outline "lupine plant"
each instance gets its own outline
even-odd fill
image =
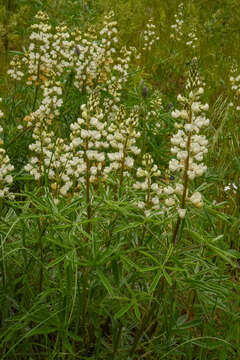
[[[10,199],[14,199],[14,194],[9,191],[11,185],[13,181],[13,178],[12,173],[14,169],[14,167],[11,163],[9,158],[5,151],[3,146],[4,144],[3,139],[0,139],[0,188],[0,198],[2,198],[6,197]],[[0,109],[0,119],[3,120],[4,116],[3,112]],[[3,132],[3,128],[1,124],[0,126],[0,131],[1,135]],[[0,104],[2,100],[0,97]]]
[[[150,19],[146,26],[146,30],[144,30],[143,35],[143,51],[151,51],[152,48],[155,43],[159,40],[159,36],[156,35],[156,27],[154,24],[152,19]]]
[[[232,192],[233,212],[229,208],[229,201],[221,197],[215,189],[221,185],[212,164],[220,161],[219,129],[215,129],[213,111],[208,103],[208,79],[202,76],[201,59],[194,57],[188,60],[182,72],[183,85],[180,94],[165,94],[147,74],[148,58],[159,48],[161,41],[153,16],[148,16],[146,28],[139,32],[139,49],[123,43],[114,12],[112,10],[99,19],[97,24],[88,23],[86,27],[68,27],[62,23],[55,25],[44,11],[38,12],[31,27],[26,50],[12,58],[8,71],[8,86],[14,93],[14,99],[3,98],[1,117],[0,172],[0,328],[0,352],[4,359],[57,359],[134,360],[138,359],[203,360],[230,359],[239,358],[239,340],[235,336],[239,331],[239,300],[237,296],[239,268],[239,245],[236,240],[239,235],[239,208],[236,204],[238,185]],[[195,24],[191,24],[192,32],[184,33],[184,3],[177,7],[172,37],[196,55],[200,44]],[[18,154],[11,158],[13,145],[18,146],[23,139],[26,156],[23,167],[19,165]],[[13,118],[15,122],[17,136],[8,140],[8,127]],[[82,2],[82,16],[91,15],[91,2]],[[238,76],[231,75],[232,90],[238,91]],[[15,110],[15,114],[7,108],[10,103]],[[228,105],[224,120],[230,113]],[[225,187],[225,193],[230,194],[231,189]],[[209,141],[209,134],[213,134],[213,141]]]
[[[180,3],[177,10],[178,10],[176,14],[174,15],[175,21],[175,23],[171,25],[171,28],[173,32],[170,34],[170,38],[175,39],[178,41],[180,41],[182,36],[183,36],[183,31],[184,17],[183,13],[184,9],[184,4],[182,3]]]

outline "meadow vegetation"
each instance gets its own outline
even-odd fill
[[[240,288],[239,284],[240,244],[240,126],[239,9],[237,0],[210,1],[108,0],[17,0],[0,0],[0,43],[2,68],[0,74],[0,312],[0,359],[15,360],[59,359],[130,360],[219,360],[240,359]]]

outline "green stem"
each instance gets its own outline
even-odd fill
[[[40,69],[40,60],[38,63],[37,77],[35,91],[33,104],[32,109],[32,111],[34,111],[37,99],[39,89],[39,85]]]
[[[187,157],[185,161],[184,178],[184,185],[182,199],[181,204],[181,208],[184,209],[185,209],[187,193],[189,180],[188,172],[189,168],[190,154],[191,136],[191,132],[189,130],[188,134],[187,143],[187,148],[186,146],[187,152]],[[178,218],[176,226],[173,235],[173,239],[172,241],[175,245],[177,241],[177,236],[180,226],[182,219],[179,215]],[[190,104],[189,119],[189,123],[192,123],[192,117],[191,102]]]
[[[6,285],[6,268],[4,260],[4,247],[2,234],[0,234],[1,240],[1,257],[2,259],[1,263],[2,273],[3,285],[3,289]],[[0,212],[2,212],[2,200],[0,203]]]
[[[47,227],[47,225],[46,221],[44,225],[41,220],[42,219],[38,219],[38,225],[39,235],[39,239],[40,257],[41,263],[39,277],[39,289],[40,293],[42,291],[43,281],[43,264],[44,254],[43,243],[42,238],[45,232]]]
[[[118,329],[116,339],[114,344],[113,355],[112,360],[116,359],[115,358],[116,353],[117,355],[117,349],[118,349],[121,337],[121,334],[123,326],[121,322],[118,327]]]
[[[86,155],[86,193],[87,211],[87,215],[88,221],[87,228],[87,232],[90,236],[91,230],[91,222],[90,224],[91,216],[91,210],[90,191],[90,161],[87,156],[87,153],[89,146],[88,136],[86,139],[86,145],[85,149]],[[86,130],[88,131],[89,126],[89,122],[88,120]]]
[[[138,330],[134,341],[129,353],[130,357],[133,356],[136,349],[140,340],[142,337],[145,330],[149,324],[150,321],[152,317],[154,312],[157,305],[157,303],[154,303],[150,308],[150,309],[145,315],[142,321],[141,327]]]
[[[120,180],[120,187],[122,184],[123,180],[124,170],[125,166],[126,154],[128,139],[128,134],[127,136],[124,144],[123,155],[121,167]]]

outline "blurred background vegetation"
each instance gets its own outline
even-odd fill
[[[52,22],[59,23],[67,23],[70,28],[77,26],[87,30],[91,23],[97,24],[101,22],[104,14],[111,9],[115,12],[122,42],[128,46],[133,45],[140,49],[142,45],[142,35],[149,17],[153,19],[160,37],[159,43],[151,53],[142,58],[141,76],[152,86],[159,89],[164,95],[168,97],[167,101],[171,102],[171,95],[175,98],[176,93],[180,92],[184,83],[184,74],[192,57],[196,55],[201,59],[201,70],[208,84],[209,91],[206,95],[212,104],[221,93],[227,93],[229,73],[233,59],[238,59],[240,44],[240,8],[237,0],[224,0],[218,1],[198,0],[182,1],[185,5],[184,22],[185,34],[191,31],[192,27],[196,29],[200,44],[198,52],[194,54],[185,45],[184,41],[176,42],[170,39],[171,28],[180,1],[169,0],[165,1],[153,0],[96,0],[0,0],[0,74],[5,74],[11,56],[17,51],[23,51],[27,47],[29,27],[34,21],[34,15],[40,10],[45,10],[50,16]]]

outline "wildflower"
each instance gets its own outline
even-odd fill
[[[0,196],[1,198],[5,197],[10,199],[14,199],[14,194],[9,191],[10,190],[10,186],[13,182],[12,171],[14,170],[14,166],[11,164],[10,160],[3,147],[3,140],[1,140],[0,147]],[[2,111],[0,111],[0,118],[1,120],[4,116],[4,115]],[[0,125],[0,133],[2,133],[3,129]],[[1,97],[0,99],[0,103],[2,101]]]
[[[186,209],[180,209],[179,207],[178,212],[179,216],[182,220],[185,216],[186,214]]]
[[[148,153],[143,156],[142,163],[142,167],[137,168],[136,176],[141,179],[133,184],[134,189],[142,191],[145,193],[145,197],[143,193],[144,198],[145,202],[141,201],[139,204],[138,202],[137,206],[146,211],[149,217],[151,211],[160,209],[160,197],[162,193],[162,187],[156,182],[154,178],[159,177],[160,171],[157,165],[153,163],[153,159],[149,153]]]
[[[155,43],[159,40],[159,38],[156,34],[156,30],[155,32],[156,27],[154,24],[152,19],[149,19],[146,28],[143,33],[143,43],[144,41],[143,47],[143,51],[150,51]]]
[[[174,158],[169,161],[169,170],[179,174],[179,179],[174,189],[173,187],[165,187],[164,192],[172,197],[172,199],[178,199],[178,203],[182,203],[178,209],[179,217],[181,218],[185,216],[185,207],[186,201],[190,201],[194,205],[200,208],[203,204],[200,192],[193,193],[189,198],[188,195],[188,191],[189,181],[203,175],[207,168],[203,163],[203,157],[207,152],[207,146],[208,142],[205,135],[199,135],[200,131],[204,126],[208,126],[209,121],[206,117],[205,113],[209,108],[208,104],[202,104],[200,100],[200,95],[204,92],[203,87],[196,69],[196,60],[194,59],[192,63],[188,80],[186,86],[186,92],[187,96],[178,96],[178,100],[183,104],[184,108],[183,110],[176,110],[172,112],[174,119],[178,117],[185,121],[185,125],[172,136],[171,140],[172,146],[171,151],[174,156]],[[171,205],[170,198],[165,201],[167,206]]]
[[[178,7],[178,11],[177,14],[174,15],[175,19],[175,23],[171,25],[172,33],[170,34],[170,38],[175,40],[180,41],[183,35],[183,26],[184,22],[183,17],[184,4],[182,3],[180,3]]]

